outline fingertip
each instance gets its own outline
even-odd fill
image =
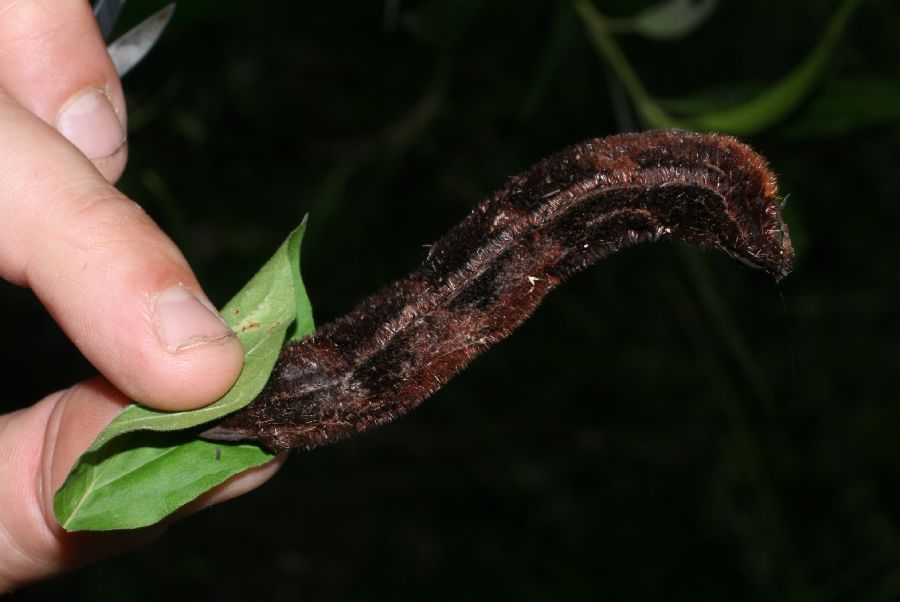
[[[114,182],[122,175],[127,157],[127,139],[125,110],[111,93],[109,86],[93,87],[76,92],[62,106],[53,123],[54,127],[86,156],[91,160],[107,181]]]
[[[97,159],[90,159],[100,173],[108,182],[113,183],[117,182],[121,177],[124,172],[127,163],[128,155],[128,144],[126,140],[112,155]]]
[[[243,365],[243,347],[232,330],[203,294],[180,282],[163,288],[150,299],[151,321],[156,340],[151,342],[162,361],[150,363],[160,371],[157,375],[149,374],[155,381],[142,383],[141,389],[149,395],[144,398],[136,391],[136,400],[163,410],[186,410],[205,406],[223,396],[238,378]]]
[[[176,349],[164,349],[150,369],[140,372],[132,390],[128,391],[139,403],[165,411],[183,411],[203,407],[221,398],[233,386],[243,367],[244,353],[240,341],[229,331],[228,335],[201,341]]]
[[[126,108],[121,83],[88,3],[81,0],[67,0],[63,2],[5,2],[0,1],[0,84],[23,106],[46,122],[51,124],[86,156],[90,159],[107,180],[114,183],[123,171],[127,153],[122,151],[126,135]]]
[[[241,370],[244,353],[240,343],[203,293],[182,254],[138,205],[129,200],[97,176],[83,177],[84,157],[62,143],[54,144],[41,127],[29,132],[27,119],[20,124],[34,146],[44,145],[44,157],[22,153],[11,156],[8,169],[19,174],[47,170],[47,177],[29,181],[29,192],[0,197],[0,214],[12,235],[0,240],[0,271],[7,278],[31,287],[87,359],[123,393],[145,405],[169,411],[199,408],[218,399],[233,385]],[[29,199],[28,207],[18,201],[21,196]]]
[[[175,352],[232,336],[232,331],[208,301],[195,294],[187,287],[180,283],[166,288],[155,295],[152,301],[153,323],[160,341],[168,351]]]

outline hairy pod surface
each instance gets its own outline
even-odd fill
[[[409,275],[361,302],[352,312],[320,328],[311,336],[285,347],[264,390],[252,403],[200,434],[207,439],[256,441],[272,451],[315,447],[342,439],[403,415],[447,382],[479,354],[517,328],[557,284],[613,252],[641,242],[673,239],[724,252],[781,280],[790,271],[793,253],[774,178],[764,159],[740,141],[726,136],[668,130],[619,135],[587,141],[559,152],[519,174],[430,247],[426,260]]]

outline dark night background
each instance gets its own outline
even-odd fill
[[[184,520],[151,545],[18,592],[21,599],[154,600],[186,595],[219,600],[521,599],[700,600],[900,600],[900,412],[896,304],[900,175],[900,2],[868,0],[858,9],[808,100],[775,126],[745,137],[777,171],[798,256],[795,273],[781,284],[723,257],[673,245],[645,245],[612,257],[552,294],[533,319],[410,415],[373,433],[293,457],[277,477],[257,492]],[[619,89],[576,16],[562,3],[454,0],[359,2],[183,1],[159,45],[125,82],[131,121],[131,159],[121,185],[181,246],[213,300],[222,305],[245,282],[307,211],[311,216],[302,265],[318,323],[326,322],[422,259],[427,245],[508,177],[568,143],[621,130],[612,99]],[[657,97],[735,95],[771,85],[797,65],[815,45],[838,2],[834,0],[723,2],[690,36],[665,43],[631,35],[617,38],[646,87]],[[4,285],[0,305],[6,317],[6,409],[17,408],[93,373],[27,291]],[[618,0],[595,3],[607,15],[628,15],[653,2]],[[163,3],[133,0],[122,19],[134,24]]]

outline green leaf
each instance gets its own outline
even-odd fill
[[[306,224],[306,218],[255,276],[222,310],[223,317],[235,331],[245,350],[245,365],[237,382],[219,401],[198,410],[166,413],[131,404],[99,435],[88,451],[79,458],[54,500],[55,516],[66,530],[102,530],[135,528],[156,523],[170,513],[231,476],[272,459],[273,455],[253,445],[227,445],[199,440],[178,432],[216,419],[247,405],[265,385],[292,323],[297,322],[292,337],[307,335],[313,330],[311,309],[299,272],[299,251]]]
[[[845,135],[865,127],[900,121],[900,79],[870,79],[866,80],[838,80],[825,82],[815,96],[804,106],[802,110],[777,131],[779,135],[788,139],[803,139],[813,137],[835,137]]]
[[[677,97],[655,99],[667,113],[678,116],[693,116],[720,111],[737,105],[760,94],[766,90],[765,84],[757,81],[743,81],[716,84],[705,87]]]
[[[300,267],[301,244],[306,225],[306,217],[296,231],[296,235],[289,236],[287,240],[287,257],[290,263],[291,271],[291,282],[294,287],[294,325],[290,339],[295,341],[313,332],[314,324],[312,309],[302,278]]]
[[[220,418],[245,406],[257,395],[266,382],[283,344],[288,327],[302,314],[298,326],[304,335],[312,331],[312,318],[310,304],[299,276],[299,246],[305,231],[306,218],[300,226],[293,231],[272,257],[235,297],[224,307],[221,313],[243,345],[245,357],[243,370],[234,386],[219,400],[200,409],[180,412],[166,412],[152,409],[136,404],[129,405],[95,440],[89,450],[96,450],[110,440],[125,433],[137,430],[169,431],[186,429]]]
[[[691,129],[704,131],[708,130],[731,133],[737,135],[751,135],[768,128],[785,118],[789,113],[796,109],[807,96],[822,74],[830,56],[849,20],[849,19],[862,0],[845,0],[840,6],[831,20],[823,36],[810,54],[799,66],[777,83],[756,97],[738,106],[698,116],[685,120],[685,126]]]
[[[144,431],[131,433],[117,438],[98,450],[88,452],[82,456],[53,502],[59,523],[68,531],[130,529],[154,524],[205,492],[238,473],[269,461],[275,456],[255,446],[215,443],[194,438],[182,433]]]
[[[647,8],[639,13],[629,20],[633,31],[654,39],[665,40],[671,40],[683,37],[692,32],[707,19],[717,5],[717,0],[667,0]]]

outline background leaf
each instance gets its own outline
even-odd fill
[[[652,6],[642,11],[631,20],[633,30],[648,37],[661,40],[669,40],[681,38],[692,32],[704,22],[716,7],[718,0],[669,0]]]
[[[796,140],[810,136],[831,137],[845,135],[864,127],[900,121],[900,78],[880,79],[835,80],[823,84],[816,95],[787,123],[778,131],[783,138]]]
[[[479,10],[483,7],[483,3],[476,0],[431,0],[412,13],[405,16],[403,23],[410,33],[424,43],[440,48],[446,48],[458,43],[466,34]]]
[[[591,40],[597,50],[614,71],[631,98],[641,119],[647,126],[660,128],[675,127],[699,131],[713,131],[742,136],[752,135],[765,130],[782,121],[805,100],[821,77],[833,51],[854,12],[863,0],[844,0],[835,12],[820,40],[806,58],[793,70],[778,82],[745,102],[729,107],[693,115],[673,115],[666,112],[660,102],[651,96],[613,37],[617,24],[598,12],[590,0],[575,0],[575,6],[585,25]]]
[[[221,400],[195,411],[166,413],[134,405],[127,407],[98,437],[86,453],[80,457],[53,500],[56,518],[69,531],[128,529],[151,525],[235,474],[271,460],[274,455],[254,445],[233,445],[204,441],[177,431],[193,427],[233,412],[251,402],[263,387],[276,361],[288,328],[296,319],[299,323],[294,336],[309,334],[313,329],[310,304],[299,276],[299,251],[306,224],[305,218],[266,264],[223,309],[223,315],[245,347],[245,365],[237,382]]]
[[[752,99],[742,104],[716,112],[701,115],[685,120],[685,126],[696,130],[725,132],[737,135],[751,135],[768,128],[781,121],[799,106],[819,79],[850,17],[859,5],[862,0],[845,0],[836,11],[818,44],[802,63],[780,81]]]

